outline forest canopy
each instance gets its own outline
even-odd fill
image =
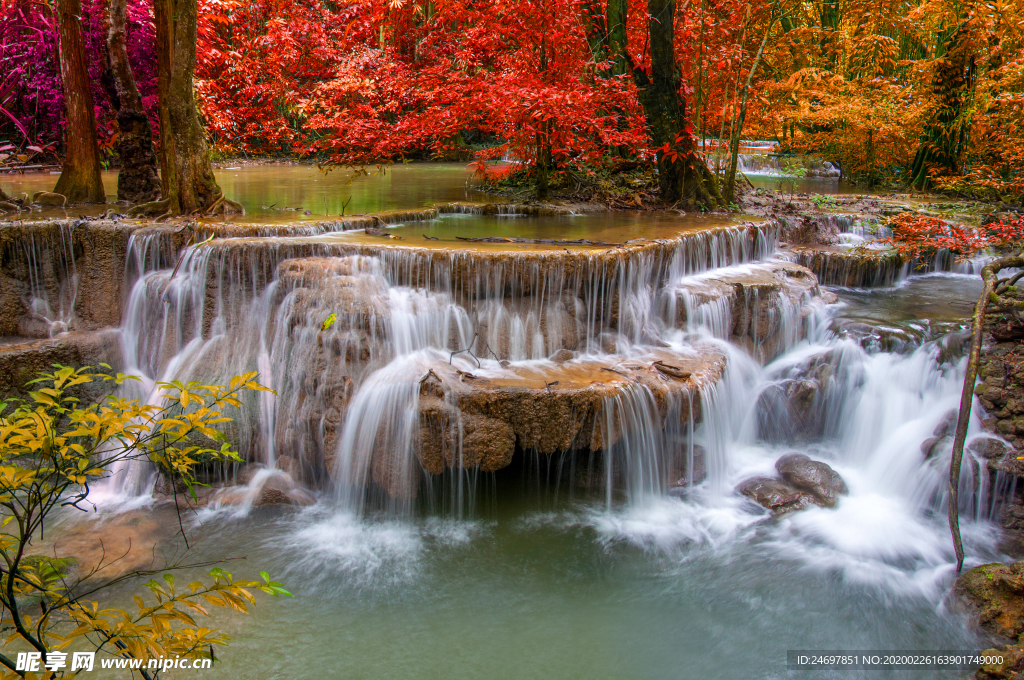
[[[516,160],[539,172],[587,174],[604,167],[702,155],[707,160],[746,139],[775,140],[781,153],[808,154],[834,163],[846,177],[866,185],[910,186],[1017,203],[1024,194],[1024,181],[1016,171],[1024,157],[1024,13],[1021,0],[991,2],[824,0],[794,2],[787,0],[643,0],[198,0],[195,88],[201,121],[213,150],[223,154],[298,156],[329,164],[355,165],[401,159]],[[0,138],[7,154],[62,149],[66,142],[55,6],[45,0],[3,0],[0,22]],[[117,162],[115,108],[112,102],[106,41],[109,0],[85,0],[81,10],[102,162]],[[160,130],[156,101],[157,50],[152,0],[127,1],[127,54],[158,145]],[[652,95],[660,86],[678,94],[670,112]]]

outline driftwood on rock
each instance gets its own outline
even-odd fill
[[[972,338],[955,433],[950,467],[948,517],[957,560],[957,572],[962,570],[964,555],[959,527],[958,494],[962,458],[973,401],[975,383],[977,378],[984,332],[985,315],[991,302],[998,311],[1019,313],[1024,310],[1024,302],[999,297],[1010,292],[1012,287],[1022,276],[1018,275],[1008,280],[997,281],[996,276],[1003,269],[1024,267],[1024,254],[1000,258],[983,267],[981,274],[984,286],[973,314],[972,323]]]

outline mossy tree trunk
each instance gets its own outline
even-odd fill
[[[932,81],[932,94],[934,102],[931,118],[925,129],[924,138],[917,149],[911,168],[911,184],[916,190],[930,189],[932,172],[948,175],[960,175],[960,162],[964,149],[971,120],[970,111],[976,77],[976,56],[973,51],[970,24],[963,24],[952,31],[951,35],[942,44],[942,54],[936,59]]]
[[[215,178],[204,131],[199,121],[193,83],[196,60],[197,32],[197,0],[154,0],[158,63],[158,85],[161,135],[160,156],[162,195],[161,207],[170,215],[218,212],[241,212],[241,206],[226,199]]]
[[[105,195],[102,182],[100,156],[97,139],[94,105],[88,73],[81,20],[81,0],[57,0],[57,7],[59,39],[59,59],[67,120],[67,137],[66,152],[61,174],[54,191],[64,195],[70,203],[84,202],[105,203]]]
[[[109,0],[109,28],[107,38],[107,49],[114,90],[111,100],[117,113],[116,118],[119,130],[117,148],[121,163],[118,178],[117,199],[135,203],[154,201],[159,197],[161,190],[160,180],[157,173],[157,161],[154,149],[152,132],[128,57],[126,46],[126,0]]]
[[[607,0],[606,18],[609,57],[615,62],[612,68],[613,75],[620,76],[628,73],[627,44],[627,0]]]
[[[651,72],[649,76],[644,70],[634,65],[633,73],[653,144],[657,151],[660,197],[666,203],[675,205],[681,203],[689,208],[713,209],[724,205],[716,177],[711,173],[698,153],[697,145],[687,121],[686,100],[680,88],[681,74],[674,55],[674,30],[675,0],[648,0],[649,40],[651,59]]]

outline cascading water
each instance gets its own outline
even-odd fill
[[[685,665],[704,677],[720,676],[722,667],[704,659],[709,650],[730,654],[739,677],[767,677],[765,654],[780,647],[921,648],[978,644],[954,615],[936,606],[953,574],[945,512],[950,438],[921,449],[958,402],[965,361],[947,337],[969,306],[938,316],[967,280],[957,274],[911,275],[882,292],[842,290],[838,306],[804,268],[774,258],[777,237],[771,227],[710,229],[613,248],[416,247],[408,240],[377,247],[315,225],[292,236],[222,238],[177,254],[168,230],[138,231],[128,244],[121,335],[125,372],[144,377],[125,394],[155,402],[162,379],[220,382],[254,369],[275,394],[249,395],[227,432],[247,463],[211,471],[204,509],[183,521],[217,538],[198,549],[205,560],[246,553],[298,591],[301,615],[283,606],[237,637],[240,649],[255,654],[283,630],[309,630],[317,666],[337,675],[408,675],[420,666],[444,669],[453,649],[472,644],[475,657],[516,668],[517,677],[668,677]],[[849,487],[834,508],[811,506],[776,516],[735,491],[750,477],[775,477],[778,458],[796,452],[829,464]],[[960,493],[967,564],[998,558],[996,519],[1011,483],[967,451]],[[919,287],[943,293],[926,305],[927,332],[907,333],[902,343],[867,342],[850,328],[883,335],[893,330],[885,315]],[[150,504],[157,477],[152,467],[124,466],[94,497],[101,506]],[[227,661],[232,677],[307,677],[300,668],[240,668]],[[868,227],[840,215],[830,218],[853,245]],[[338,630],[349,631],[351,654],[328,656],[315,649],[334,649]],[[452,677],[480,675],[488,669],[467,661]],[[265,499],[312,507],[270,512]],[[398,635],[409,649],[380,648]],[[978,418],[971,420],[969,440],[982,432]],[[438,212],[471,210],[453,203]]]

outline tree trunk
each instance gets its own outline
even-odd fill
[[[958,572],[962,569],[964,557],[959,526],[959,486],[963,453],[972,408],[984,334],[984,322],[987,307],[990,301],[999,302],[998,294],[1015,282],[1015,278],[998,286],[997,275],[1003,269],[1016,269],[1024,266],[1024,256],[1017,255],[1002,258],[994,261],[983,267],[981,274],[984,285],[972,318],[972,337],[955,432],[950,467],[948,513],[948,520],[953,540]]]
[[[970,123],[969,116],[963,115],[969,106],[973,94],[976,77],[976,57],[972,51],[969,24],[957,28],[943,44],[944,54],[936,60],[932,83],[932,92],[936,105],[914,158],[911,170],[911,184],[917,190],[927,190],[931,184],[931,171],[949,175],[960,175],[959,163],[966,143],[966,137]]]
[[[165,208],[168,214],[243,212],[240,205],[226,199],[215,178],[204,131],[199,121],[193,86],[193,77],[196,61],[197,29],[197,0],[154,0],[157,43],[161,138],[160,153],[162,200],[159,208]]]
[[[107,37],[107,47],[110,66],[116,96],[111,100],[117,112],[116,116],[119,132],[117,148],[121,163],[118,178],[117,199],[135,203],[153,201],[159,197],[161,189],[150,123],[143,106],[126,50],[126,0],[110,0],[109,11],[109,29]]]
[[[88,73],[83,35],[80,18],[81,10],[81,0],[57,0],[59,39],[59,59],[67,119],[67,141],[65,158],[61,173],[54,191],[65,196],[69,203],[85,202],[105,203],[105,195],[101,177],[101,166],[97,138],[94,105]]]
[[[607,0],[607,22],[608,50],[609,56],[614,62],[612,74],[618,76],[625,75],[628,71],[627,46],[627,0]]]
[[[747,109],[750,87],[774,24],[774,16],[769,23],[742,90],[740,98],[740,110],[732,132],[730,143],[731,158],[724,195],[725,201],[732,204],[735,200],[735,181],[738,165],[739,148]]]
[[[550,149],[550,145],[548,144],[546,132],[538,132],[536,135],[536,198],[539,200],[547,200],[550,194],[549,185]],[[547,124],[543,124],[544,129],[547,130]]]
[[[651,77],[634,65],[633,72],[653,143],[656,149],[660,198],[666,203],[675,205],[681,202],[688,207],[715,208],[723,204],[717,181],[698,154],[696,143],[687,125],[686,102],[680,90],[681,74],[674,55],[674,32],[675,0],[648,0]]]

